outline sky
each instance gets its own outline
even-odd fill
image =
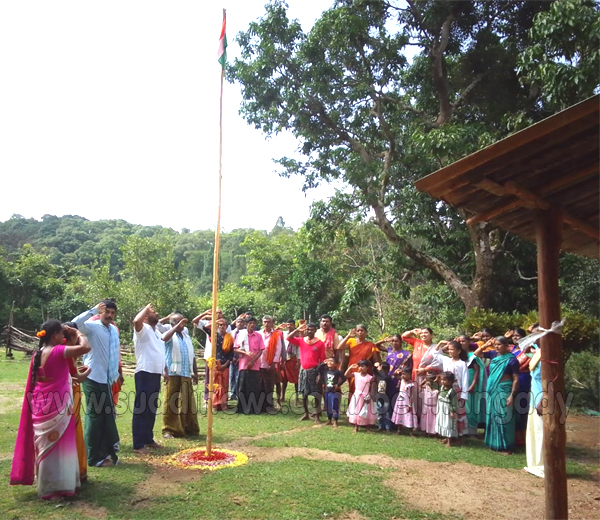
[[[95,2],[39,1],[0,2],[0,161],[1,187],[0,222],[15,214],[38,219],[45,215],[78,215],[90,220],[121,219],[137,224],[194,230],[216,228],[218,160],[220,68],[216,58],[223,8],[227,9],[228,60],[240,55],[233,37],[263,15],[266,0],[231,0],[220,2],[178,0],[174,2],[128,0]],[[223,197],[221,227],[226,231],[242,227],[271,230],[280,215],[287,225],[297,229],[308,217],[311,202],[333,196],[333,187],[326,185],[303,194],[301,178],[279,178],[273,159],[293,155],[298,144],[289,133],[269,140],[259,131],[248,125],[238,113],[241,100],[240,86],[225,82],[223,108]],[[329,3],[289,0],[289,17],[298,19],[307,31]]]

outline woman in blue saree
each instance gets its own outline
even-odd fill
[[[517,393],[519,378],[519,364],[515,356],[510,352],[511,346],[510,342],[505,336],[500,336],[495,339],[496,354],[491,356],[490,371],[487,383],[486,408],[486,422],[485,443],[490,449],[505,454],[511,454],[515,445],[515,418],[514,403]],[[475,351],[475,355],[482,356],[481,348]]]

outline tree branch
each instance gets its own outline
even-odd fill
[[[347,142],[352,148],[355,151],[360,155],[362,160],[366,163],[371,162],[372,158],[370,154],[364,146],[356,139],[351,136],[348,131],[336,124],[330,117],[322,103],[311,96],[308,99],[308,110],[318,115],[323,124],[336,133],[340,139]]]
[[[440,32],[430,50],[430,56],[432,64],[432,68],[433,82],[438,95],[439,105],[439,113],[437,119],[430,125],[434,128],[438,128],[447,121],[452,114],[453,108],[449,98],[447,77],[444,68],[444,53],[448,44],[450,33],[451,24],[454,16],[450,14],[445,19],[440,29]]]
[[[452,105],[452,112],[463,102],[464,102],[467,97],[470,93],[481,80],[484,74],[478,74],[475,78],[463,91],[458,98]]]
[[[377,224],[391,243],[400,246],[404,253],[416,263],[429,269],[442,278],[457,294],[461,299],[468,311],[477,304],[473,292],[469,286],[462,282],[456,273],[442,261],[435,257],[418,249],[406,239],[400,236],[393,227],[385,214],[385,209],[381,200],[370,198],[372,207],[374,211]]]
[[[530,281],[533,280],[537,280],[538,278],[537,276],[529,277],[524,277],[519,268],[519,267],[518,263],[515,264],[517,272],[519,276],[522,280]]]

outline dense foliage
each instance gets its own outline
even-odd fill
[[[383,233],[362,221],[345,221],[334,233],[326,232],[321,222],[311,219],[297,233],[280,222],[269,232],[254,230],[237,230],[222,234],[219,304],[230,318],[248,310],[258,315],[273,314],[280,320],[303,317],[313,319],[326,312],[332,314],[340,331],[360,322],[367,324],[372,337],[410,329],[421,324],[433,325],[439,338],[488,326],[499,334],[512,327],[536,322],[536,279],[517,280],[514,272],[498,270],[497,285],[509,289],[496,292],[495,305],[487,310],[478,309],[465,316],[463,305],[449,287],[417,269],[388,242]],[[122,221],[93,222],[74,216],[56,217],[46,216],[40,221],[15,216],[0,225],[0,321],[6,324],[13,301],[15,325],[32,331],[48,316],[66,320],[108,296],[116,298],[120,309],[117,324],[125,332],[124,341],[128,341],[132,318],[143,305],[152,301],[163,315],[177,308],[190,318],[211,306],[212,260],[214,235],[212,231],[178,232],[160,227],[135,226]],[[562,258],[562,297],[568,322],[565,347],[568,353],[596,345],[598,334],[597,310],[599,306],[598,262],[565,254]]]

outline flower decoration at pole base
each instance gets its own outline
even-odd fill
[[[225,468],[239,466],[248,463],[248,457],[242,453],[219,448],[213,449],[210,456],[206,454],[206,448],[192,448],[178,452],[166,460],[166,463],[183,469],[200,470],[207,470],[211,471]]]

